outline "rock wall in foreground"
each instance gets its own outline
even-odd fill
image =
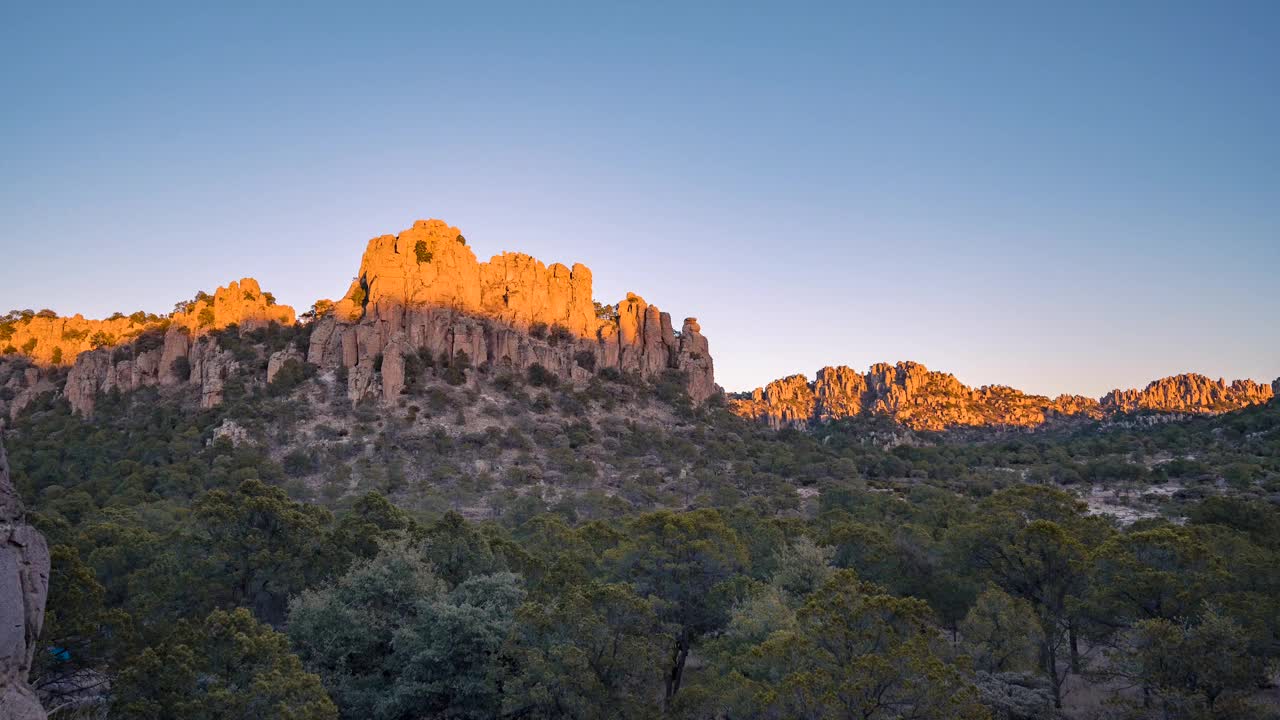
[[[50,558],[46,540],[37,530],[25,522],[24,507],[11,481],[4,446],[0,441],[0,718],[7,720],[42,720],[47,717],[28,680],[43,623],[49,582]]]

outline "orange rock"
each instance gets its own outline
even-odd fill
[[[822,368],[811,384],[802,374],[784,378],[750,394],[730,399],[730,408],[739,415],[763,420],[776,428],[797,427],[864,414],[883,415],[915,430],[940,430],[957,427],[1037,427],[1051,420],[1067,418],[1099,419],[1110,414],[1143,410],[1170,412],[1218,413],[1270,400],[1276,389],[1249,380],[1213,381],[1199,375],[1181,375],[1152,382],[1145,390],[1114,391],[1100,400],[1065,394],[1051,399],[996,385],[972,389],[946,373],[933,372],[916,362],[902,362],[892,365],[880,362],[863,374],[846,367]]]

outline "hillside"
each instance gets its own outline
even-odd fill
[[[677,332],[669,316],[632,294],[613,307],[593,300],[590,271],[507,253],[479,263],[456,228],[430,220],[370,242],[354,282],[337,302],[321,301],[297,319],[248,278],[181,304],[172,315],[87,321],[18,313],[5,322],[10,338],[41,335],[33,350],[71,326],[116,335],[61,361],[19,348],[0,359],[0,393],[13,486],[50,548],[49,595],[42,632],[27,571],[21,603],[0,604],[0,616],[34,630],[0,655],[4,678],[31,675],[20,697],[87,718],[235,717],[412,720],[423,717],[750,720],[796,717],[1081,719],[1121,709],[1144,720],[1142,685],[1170,718],[1263,718],[1277,702],[1268,670],[1280,655],[1280,407],[1260,386],[1183,376],[1103,399],[1035,397],[1001,387],[973,389],[912,363],[822,370],[814,384],[797,375],[746,398],[726,398],[715,385],[707,340],[692,317]],[[1177,669],[1232,658],[1214,678],[1190,681]],[[0,558],[32,556],[29,527]]]

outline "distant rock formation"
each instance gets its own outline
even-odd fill
[[[1154,381],[1143,390],[1113,391],[1100,400],[1074,395],[1062,395],[1055,398],[1027,394],[1006,386],[986,386],[974,389],[959,382],[952,374],[930,371],[920,363],[902,362],[893,365],[878,363],[863,374],[845,366],[821,368],[812,383],[802,374],[776,380],[748,395],[730,399],[730,408],[737,414],[767,422],[772,428],[803,427],[815,423],[863,415],[887,416],[914,430],[940,430],[958,427],[1036,427],[1057,419],[1076,418],[1098,419],[1112,414],[1145,410],[1188,413],[1218,413],[1268,401],[1275,389],[1248,380],[1214,381],[1200,375],[1186,374]]]
[[[1174,412],[1211,413],[1223,412],[1269,401],[1274,396],[1274,388],[1251,380],[1235,380],[1228,384],[1224,379],[1212,380],[1199,374],[1184,374],[1152,381],[1142,390],[1113,390],[1101,400],[1103,407],[1122,412],[1149,410]]]
[[[405,355],[422,351],[453,358],[463,352],[472,365],[523,371],[537,364],[565,379],[585,379],[604,367],[652,379],[671,369],[685,373],[690,399],[700,403],[717,391],[708,344],[695,318],[687,318],[677,334],[670,316],[631,293],[612,311],[601,312],[593,303],[591,270],[582,265],[546,264],[521,253],[502,253],[485,262],[478,261],[458,229],[438,220],[426,220],[400,233],[370,240],[357,275],[344,297],[316,322],[306,360],[322,368],[348,368],[348,393],[353,400],[373,396],[394,402],[405,385]]]
[[[49,582],[50,558],[45,538],[24,520],[24,507],[10,479],[8,462],[2,442],[0,442],[0,718],[7,720],[43,720],[46,715],[28,680],[43,623]]]

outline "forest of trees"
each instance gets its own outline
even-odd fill
[[[867,428],[837,424],[816,435],[768,432],[716,408],[693,411],[676,395],[669,398],[688,426],[671,433],[641,426],[617,431],[617,453],[643,458],[696,457],[691,491],[603,505],[591,494],[543,499],[536,484],[512,491],[510,511],[485,518],[403,504],[374,489],[338,496],[298,496],[290,468],[311,462],[213,434],[226,417],[249,412],[281,433],[290,423],[279,385],[199,413],[150,391],[104,399],[91,422],[50,397],[28,410],[5,432],[16,482],[53,550],[52,588],[34,685],[65,716],[128,718],[742,718],[1054,718],[1275,718],[1274,682],[1280,647],[1280,412],[1275,403],[1222,417],[1153,428],[881,447],[860,441]],[[1088,511],[1073,487],[1163,480],[1195,478],[1168,517],[1148,517],[1126,525]],[[544,409],[585,439],[604,432],[569,403],[551,400]],[[1171,449],[1199,458],[1154,466],[1141,458]],[[416,452],[448,458],[468,445],[443,440]],[[813,503],[796,502],[796,488],[811,488]],[[1014,479],[999,482],[994,468],[1014,468]],[[482,438],[468,452],[486,453]]]

